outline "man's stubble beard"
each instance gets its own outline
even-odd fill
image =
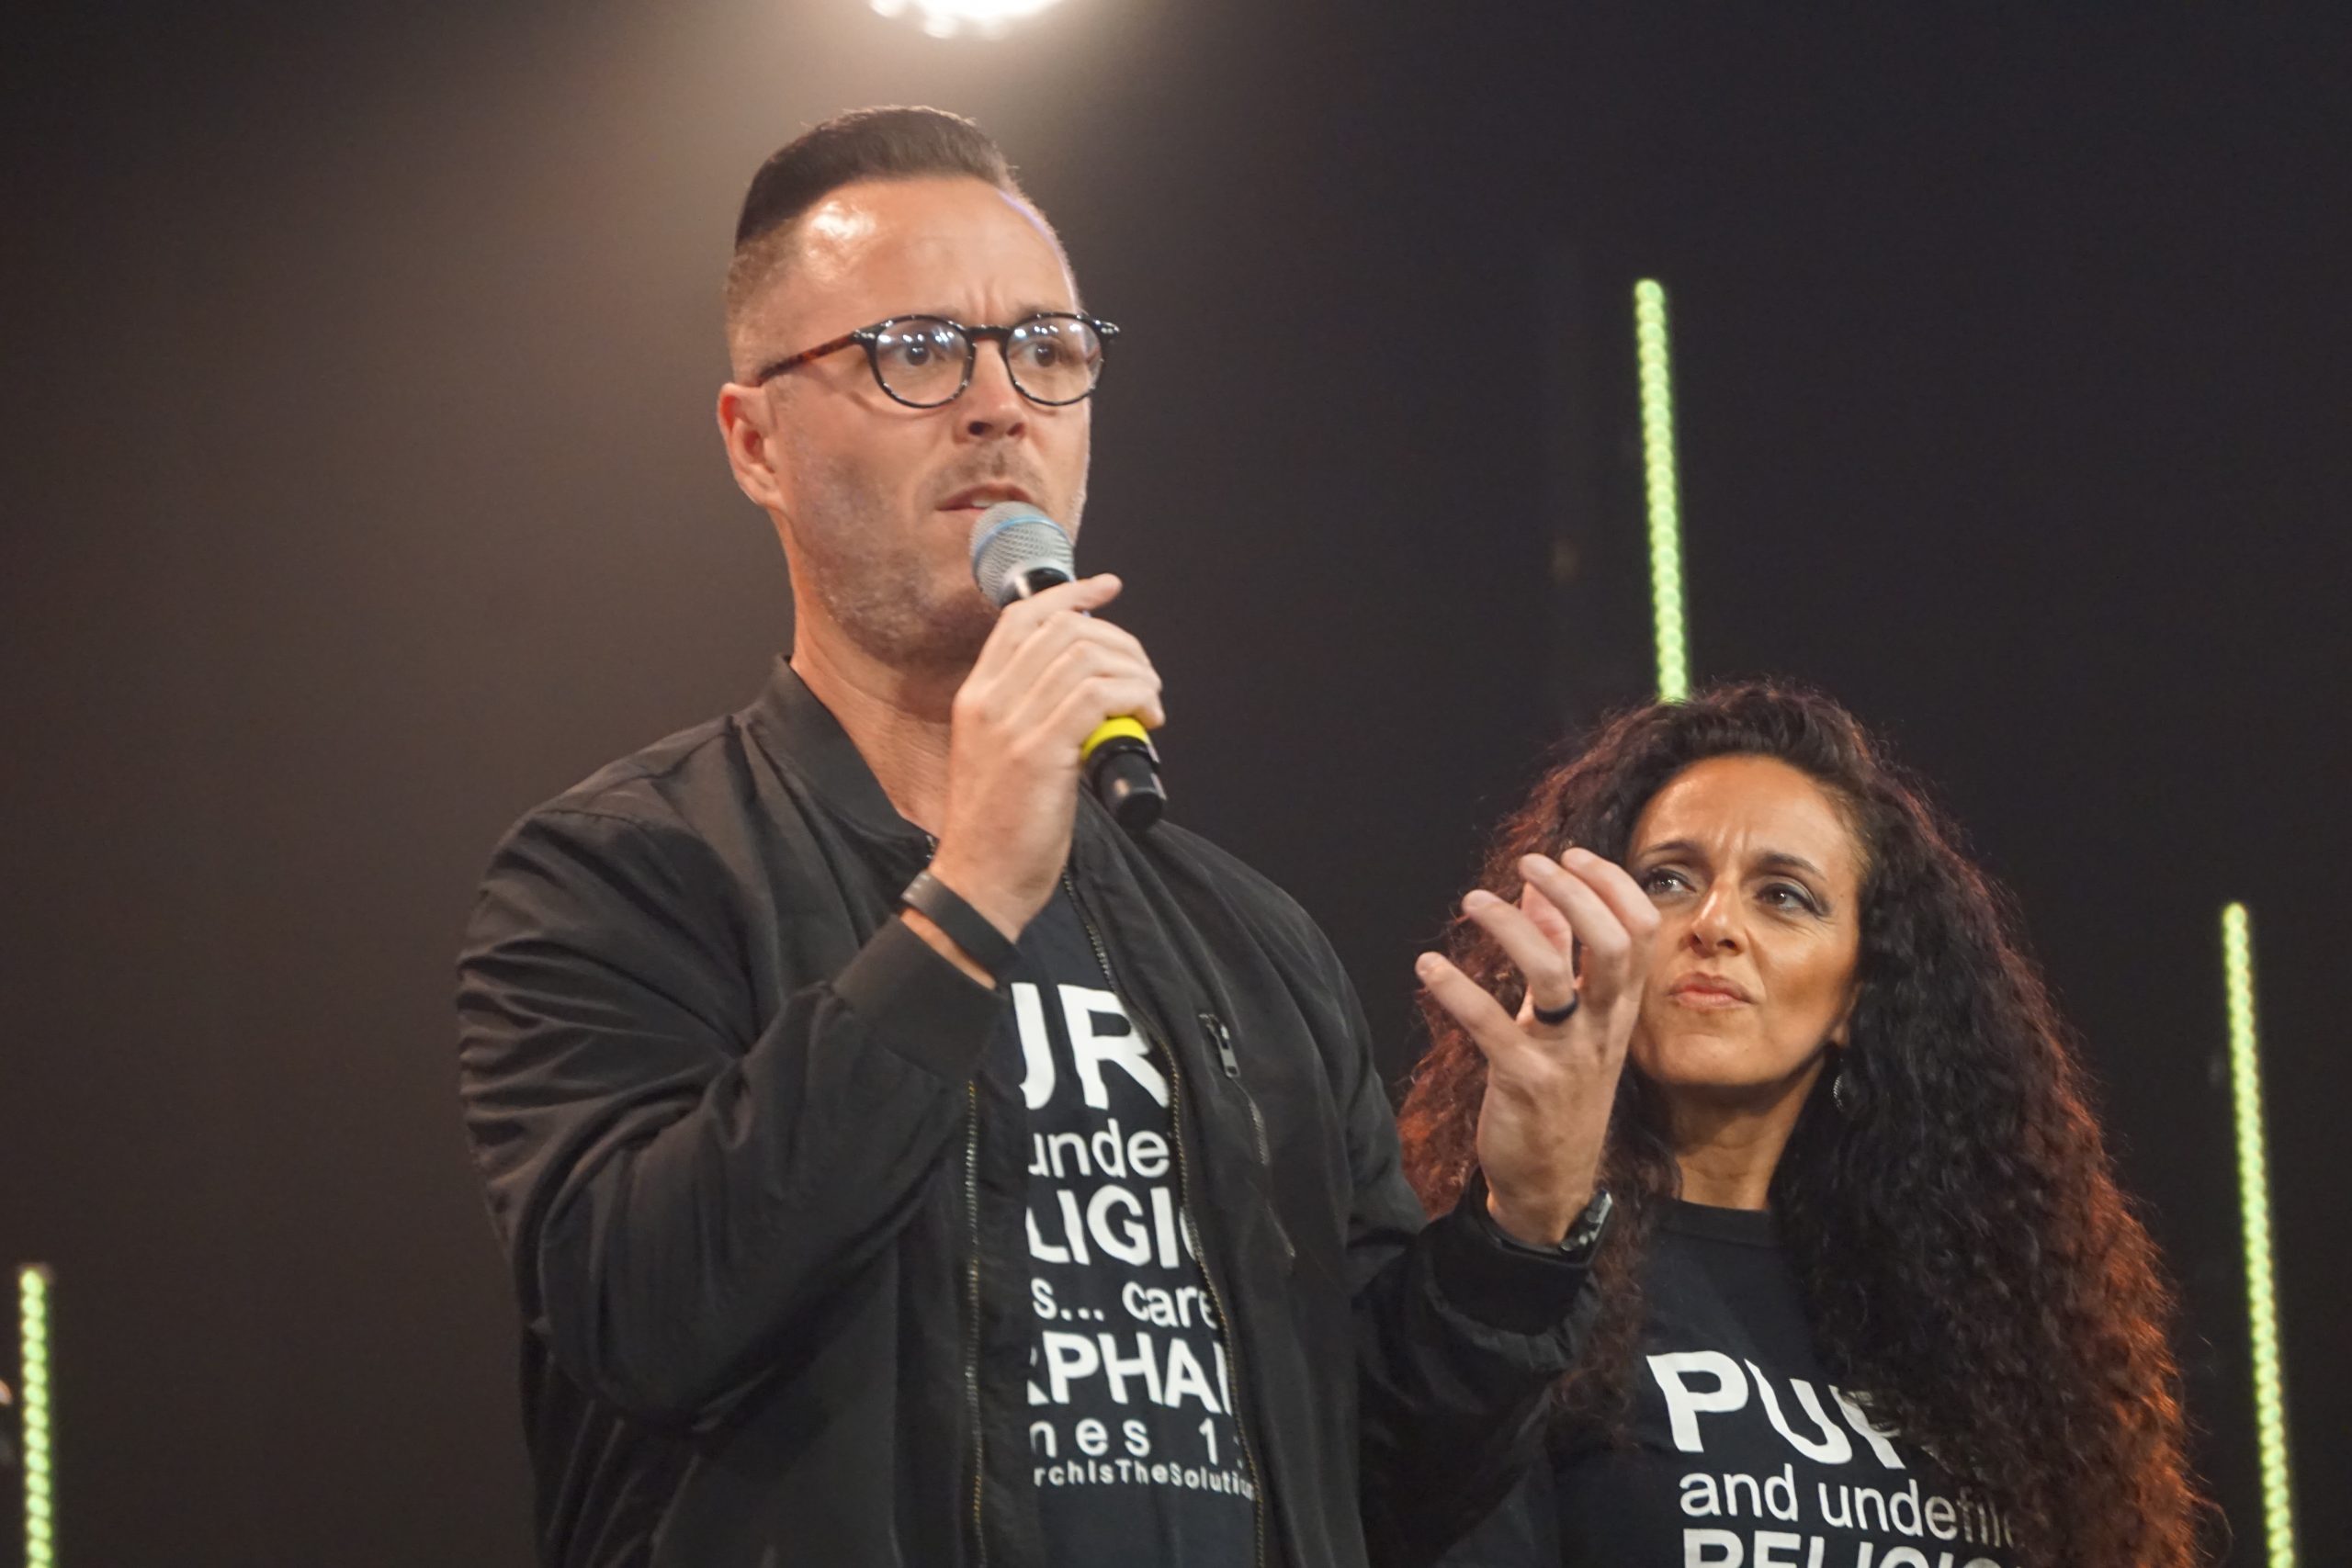
[[[814,482],[806,487],[808,501],[789,525],[797,547],[796,566],[831,623],[862,652],[888,668],[911,673],[961,675],[974,665],[998,616],[967,571],[953,572],[944,587],[936,581],[933,552],[941,546],[923,530],[947,528],[945,521],[927,516],[896,531],[890,500],[853,463],[822,460],[803,449],[799,460]],[[1063,525],[1075,538],[1086,489],[1082,475]],[[955,552],[961,558],[968,550],[968,539],[957,538]],[[970,482],[995,476],[985,472]]]
[[[971,668],[997,617],[968,574],[956,574],[942,586],[934,561],[942,541],[922,536],[923,527],[944,528],[944,520],[919,519],[902,530],[895,525],[889,501],[846,465],[824,465],[791,527],[797,547],[796,566],[829,619],[855,648],[886,667],[912,673],[958,673]]]

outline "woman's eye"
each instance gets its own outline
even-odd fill
[[[1679,891],[1690,886],[1681,874],[1669,868],[1659,867],[1644,874],[1638,884],[1643,891],[1653,896]]]
[[[1761,896],[1771,908],[1785,911],[1804,910],[1810,911],[1815,908],[1813,900],[1804,890],[1789,884],[1777,884],[1767,886]]]

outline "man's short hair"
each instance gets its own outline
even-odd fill
[[[922,107],[887,107],[853,110],[814,127],[773,154],[753,177],[743,203],[726,286],[726,313],[731,337],[751,305],[789,256],[798,220],[834,190],[859,181],[968,175],[1017,197],[1022,194],[1002,152],[978,126],[959,115]]]

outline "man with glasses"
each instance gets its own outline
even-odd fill
[[[1137,640],[1099,615],[1120,584],[1098,576],[1048,588],[997,615],[974,586],[966,549],[978,513],[1010,500],[1080,528],[1094,391],[1116,329],[1084,309],[1057,240],[977,127],[933,110],[847,115],[807,133],[764,164],[746,198],[726,297],[732,373],[717,412],[738,485],[775,520],[795,594],[795,646],[756,704],[614,764],[525,818],[497,850],[461,959],[462,1083],[469,1129],[521,1300],[526,1415],[544,1562],[560,1565],[1345,1564],[1426,1560],[1499,1497],[1533,1448],[1545,1391],[1571,1363],[1586,1258],[1561,1246],[1586,1204],[1533,1149],[1497,1162],[1463,1208],[1423,1227],[1351,987],[1320,931],[1272,886],[1171,823],[1131,836],[1079,788],[1081,742],[1111,717],[1163,722],[1159,681]]]

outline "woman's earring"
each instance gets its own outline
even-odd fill
[[[1841,1052],[1840,1060],[1833,1073],[1832,1097],[1834,1107],[1840,1115],[1849,1120],[1853,1118],[1855,1091],[1850,1088]]]

